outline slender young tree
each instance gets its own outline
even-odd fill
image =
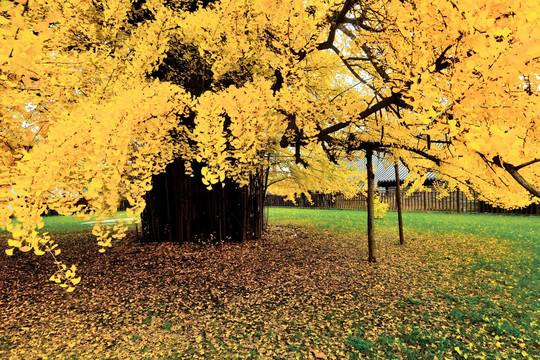
[[[399,239],[400,245],[405,245],[403,227],[402,215],[401,192],[400,180],[399,171],[399,164],[397,160],[394,164],[395,171],[396,189],[396,206],[398,215],[398,219]]]
[[[368,262],[377,262],[376,245],[375,237],[374,220],[374,209],[375,187],[375,177],[373,167],[373,149],[369,148],[366,151],[367,177],[367,223],[368,245]]]

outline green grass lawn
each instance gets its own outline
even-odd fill
[[[46,232],[54,233],[58,233],[81,232],[90,231],[94,225],[94,219],[84,220],[75,217],[65,216],[47,216],[43,218],[44,226],[41,231]],[[126,218],[126,212],[117,212],[114,219]],[[4,230],[0,230],[0,234],[4,234],[7,232]]]
[[[459,233],[491,237],[518,242],[522,244],[540,245],[540,216],[532,216],[499,215],[489,214],[463,214],[432,212],[428,213],[416,212],[403,212],[404,229],[412,232]],[[311,226],[338,231],[355,232],[366,232],[367,215],[366,211],[358,210],[328,210],[278,207],[269,207],[269,223],[286,223]],[[376,219],[375,224],[376,228],[384,230],[397,231],[397,212],[391,210],[385,214],[385,219]]]

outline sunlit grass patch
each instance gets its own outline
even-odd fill
[[[76,232],[82,232],[91,231],[91,230],[95,223],[95,218],[85,219],[80,219],[76,217],[68,216],[46,216],[43,218],[44,226],[40,231],[53,233]],[[113,221],[119,219],[123,218],[127,218],[126,211],[117,212],[114,219],[110,219],[108,223],[104,223],[114,225]],[[0,229],[0,234],[4,234],[8,232]]]
[[[540,248],[540,216],[525,216],[482,214],[463,214],[432,212],[428,213],[416,212],[404,212],[403,216],[405,229],[415,233],[433,232],[438,233],[456,233],[477,235],[519,242],[525,247]],[[366,231],[367,211],[357,210],[332,210],[310,209],[279,207],[270,207],[268,210],[270,223],[308,225],[331,230],[351,232]],[[397,231],[397,211],[388,211],[383,219],[376,219],[376,228]]]

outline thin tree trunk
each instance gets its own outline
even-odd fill
[[[368,222],[367,226],[368,230],[368,262],[376,262],[376,247],[374,233],[374,207],[375,187],[375,183],[373,167],[373,150],[371,149],[366,150],[367,170],[368,191],[367,198],[367,204]]]
[[[398,162],[396,161],[394,166],[395,166],[396,189],[396,204],[398,215],[398,219],[399,237],[400,245],[404,245],[404,235],[403,230],[402,213],[401,198],[400,179],[399,175]]]

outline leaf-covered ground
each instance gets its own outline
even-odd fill
[[[534,359],[540,356],[538,252],[523,251],[509,243],[468,235],[417,235],[404,247],[397,246],[394,233],[379,232],[381,261],[375,265],[367,263],[365,236],[359,233],[273,225],[262,241],[212,246],[189,244],[147,244],[139,242],[133,234],[103,254],[98,253],[94,240],[87,233],[67,233],[62,235],[63,259],[77,264],[83,279],[74,293],[68,294],[47,281],[53,264],[30,256],[0,257],[0,359],[359,359],[464,359]]]

